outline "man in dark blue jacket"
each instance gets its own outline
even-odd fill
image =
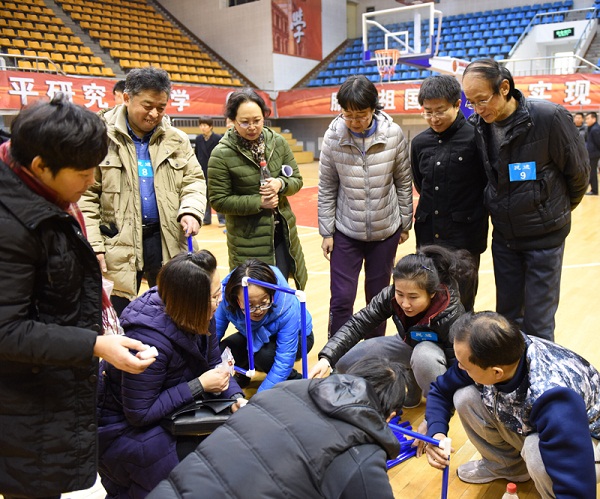
[[[565,240],[571,228],[571,212],[583,198],[589,182],[589,162],[584,143],[569,113],[562,107],[544,100],[528,99],[516,88],[511,73],[492,58],[471,62],[463,74],[463,90],[468,101],[466,105],[476,111],[471,120],[475,125],[477,147],[481,155],[488,179],[484,197],[493,225],[492,251],[496,286],[496,311],[517,322],[525,333],[554,341],[555,315],[559,300],[561,274]]]
[[[474,128],[467,120],[460,109],[461,99],[461,88],[456,78],[449,75],[437,75],[426,78],[420,87],[418,100],[423,109],[422,114],[430,128],[417,135],[411,142],[411,164],[414,185],[420,195],[415,215],[414,226],[418,247],[435,244],[455,249],[464,249],[470,253],[478,270],[481,253],[486,250],[488,230],[488,214],[483,202],[483,194],[487,181],[484,167],[476,146]],[[477,289],[476,280],[471,300],[463,303],[467,310],[472,310]]]
[[[213,150],[219,142],[222,136],[213,132],[213,119],[206,117],[199,118],[199,126],[201,133],[196,137],[195,144],[195,152],[204,174],[205,179],[208,179],[208,161]],[[203,225],[211,225],[211,207],[208,194],[208,181],[207,182],[207,201]],[[222,213],[217,213],[220,228],[225,225],[225,217]]]
[[[538,492],[545,498],[596,498],[596,483],[600,483],[600,401],[600,373],[582,357],[555,343],[522,334],[516,324],[493,312],[463,315],[453,326],[454,346],[457,362],[433,383],[427,399],[426,416],[428,435],[441,440],[447,435],[449,422],[454,406],[469,438],[483,458],[458,467],[458,478],[469,483],[486,483],[498,479],[521,482],[533,479]],[[442,469],[449,464],[443,452],[434,446],[424,446],[431,467]]]
[[[386,423],[403,404],[406,392],[405,371],[401,365],[376,358],[357,363],[349,373],[316,380],[286,381],[255,395],[247,405],[233,415],[175,468],[173,472],[150,493],[147,499],[184,499],[225,497],[233,499],[279,497],[303,499],[331,498],[344,499],[393,499],[393,494],[386,471],[386,460],[398,456],[399,443]]]
[[[591,190],[586,194],[593,195],[598,195],[598,163],[600,159],[600,126],[597,122],[597,112],[591,112],[586,115],[587,134],[586,137],[586,148],[588,152],[590,164],[590,181]]]

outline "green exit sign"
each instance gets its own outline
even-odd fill
[[[554,30],[554,38],[557,39],[574,36],[575,32],[574,27],[569,27],[567,28],[560,29],[558,30]]]

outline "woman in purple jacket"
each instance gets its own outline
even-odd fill
[[[108,498],[144,498],[178,464],[185,454],[184,446],[160,424],[162,418],[198,398],[243,398],[242,390],[225,369],[215,368],[222,361],[212,317],[221,299],[221,286],[214,256],[205,250],[195,253],[183,253],[170,260],[160,271],[156,287],[149,290],[129,305],[121,315],[121,322],[126,335],[156,348],[158,352],[155,362],[141,375],[130,375],[105,362],[101,364],[101,379],[99,387],[99,437],[100,475]],[[233,410],[237,410],[240,404],[234,404]]]

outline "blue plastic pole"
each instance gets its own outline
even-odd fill
[[[253,345],[252,332],[250,312],[249,311],[250,307],[248,289],[248,283],[251,279],[245,277],[242,279],[242,283],[244,296],[245,318],[247,342],[249,371],[254,372],[254,360]]]
[[[188,250],[191,254],[192,253],[194,252],[193,245],[193,238],[190,234],[187,239],[188,246]]]

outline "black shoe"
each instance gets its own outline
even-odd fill
[[[291,373],[288,377],[287,380],[296,380],[303,379],[302,376],[303,375],[296,370],[294,368]]]
[[[596,192],[590,191],[585,194],[586,195],[591,195],[596,196],[599,194]]]
[[[240,387],[241,388],[243,389],[248,387],[252,379],[244,375],[237,373],[235,375],[234,373],[234,378]]]

